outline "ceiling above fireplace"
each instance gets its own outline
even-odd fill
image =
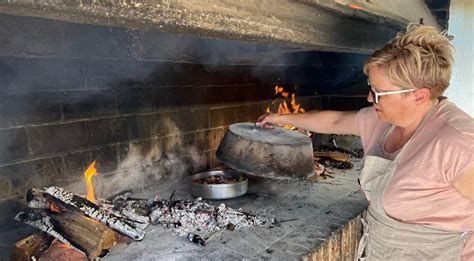
[[[201,37],[256,42],[271,42],[300,49],[362,53],[369,53],[385,43],[410,22],[419,22],[422,17],[425,24],[439,26],[423,0],[395,0],[391,1],[375,0],[292,0],[269,1],[253,0],[216,0],[200,1],[118,0],[10,0],[0,2],[0,13],[22,16],[34,16],[78,23],[95,24],[125,27],[135,29],[193,35]]]

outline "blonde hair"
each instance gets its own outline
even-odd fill
[[[453,37],[447,35],[446,32],[440,32],[433,27],[415,24],[409,24],[405,33],[400,33],[390,42],[380,49],[375,51],[364,64],[364,73],[368,75],[370,68],[375,67],[381,68],[387,75],[392,82],[403,89],[418,88],[429,88],[431,91],[431,99],[441,96],[448,87],[453,63],[454,48],[450,41]]]

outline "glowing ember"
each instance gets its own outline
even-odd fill
[[[351,9],[360,10],[364,10],[364,8],[358,5],[354,4],[348,4],[348,5]]]
[[[95,197],[94,190],[92,182],[92,176],[96,175],[97,173],[95,166],[96,161],[95,161],[91,164],[90,164],[86,171],[84,173],[85,178],[87,186],[87,199],[90,201],[94,203],[96,203],[96,199]]]
[[[305,111],[301,106],[301,105],[296,103],[296,96],[293,92],[291,95],[290,106],[288,104],[288,99],[290,92],[285,91],[283,86],[276,85],[275,88],[275,95],[277,96],[276,100],[271,103],[275,104],[279,98],[284,100],[278,105],[277,113],[281,114],[298,113],[304,113]],[[296,127],[290,125],[286,125],[282,127],[284,128],[291,129],[296,129]],[[267,114],[272,112],[269,105],[266,110]]]
[[[58,241],[58,244],[59,248],[66,249],[71,249],[71,247],[66,244],[62,243]]]
[[[55,205],[55,204],[51,202],[50,207],[50,209],[52,212],[59,213],[61,212],[61,209]]]

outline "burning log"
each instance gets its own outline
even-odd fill
[[[27,261],[37,259],[47,250],[51,243],[54,238],[42,232],[38,231],[29,236],[16,242],[13,250],[11,256],[11,261]]]
[[[27,191],[26,200],[28,203],[28,207],[31,208],[45,209],[49,209],[51,208],[51,204],[49,200],[45,197],[43,195],[44,191],[42,190],[32,188]]]
[[[28,208],[19,212],[15,217],[16,220],[30,225],[37,228],[46,233],[50,235],[67,245],[75,248],[69,240],[62,236],[59,232],[54,229],[55,228],[52,222],[51,223],[51,218],[47,210],[41,209],[32,209]],[[79,252],[81,250],[76,248]]]
[[[331,151],[327,152],[314,152],[314,158],[321,163],[325,164],[325,165],[337,168],[343,169],[347,169],[352,168],[352,164],[348,155],[345,153],[334,151]]]
[[[69,212],[58,215],[52,215],[52,221],[57,231],[63,235],[85,252],[87,256],[90,260],[93,260],[102,254],[103,250],[110,249],[116,242],[115,233],[104,224],[88,218],[76,212]]]
[[[43,253],[39,260],[44,261],[54,260],[69,261],[89,261],[89,260],[85,254],[77,251],[72,248],[71,248],[56,240],[54,240],[51,245],[47,250],[47,251]],[[98,261],[98,258],[94,259]],[[35,260],[30,260],[33,261]]]
[[[86,254],[89,259],[94,259],[100,255],[104,249],[108,249],[116,243],[115,233],[109,228],[103,224],[88,218],[83,215],[73,211],[67,211],[59,213],[54,213],[50,211],[42,209],[25,209],[18,214],[16,219],[35,227],[57,239],[61,242],[81,252]],[[25,255],[29,255],[27,252],[23,251]]]
[[[142,240],[144,236],[144,231],[134,226],[128,222],[115,215],[110,213],[84,198],[78,195],[76,195],[62,188],[53,186],[46,189],[44,194],[50,195],[52,200],[56,203],[70,208],[74,208],[78,210],[85,215],[93,219],[103,223],[116,230],[130,237],[135,240]]]

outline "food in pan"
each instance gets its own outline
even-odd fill
[[[209,176],[201,179],[197,179],[193,180],[193,183],[202,184],[230,184],[239,182],[244,180],[244,176],[242,175],[239,177],[226,176],[220,175],[212,175],[214,176]]]

